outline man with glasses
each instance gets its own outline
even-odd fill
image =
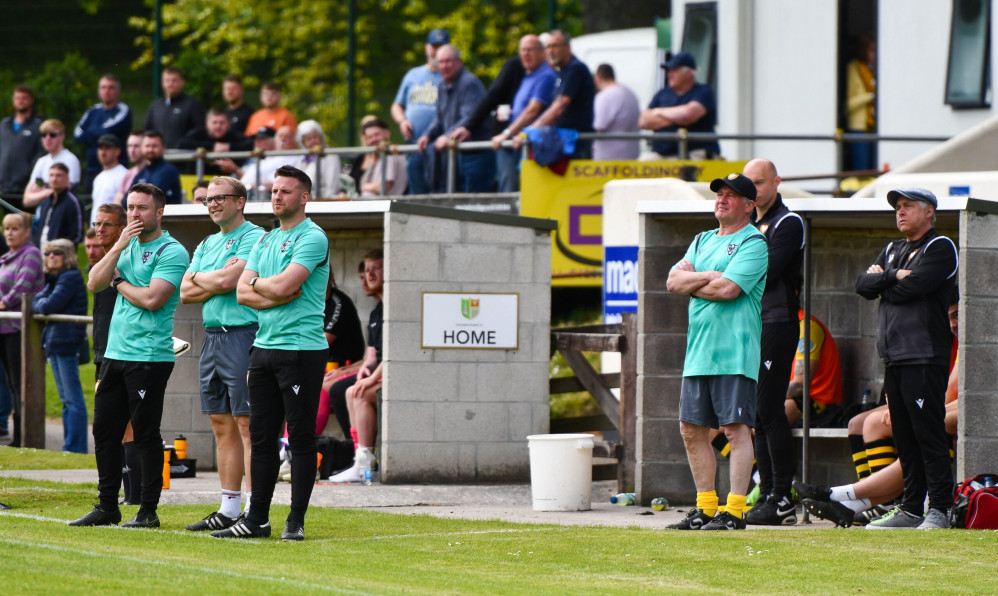
[[[767,277],[768,251],[766,239],[751,223],[750,216],[754,209],[757,191],[752,181],[744,175],[734,173],[711,182],[710,189],[718,195],[713,209],[720,228],[698,234],[682,258],[669,272],[667,287],[671,293],[689,296],[689,327],[679,407],[680,428],[697,492],[696,505],[684,519],[667,527],[679,530],[738,530],[746,527],[743,515],[753,459],[752,427],[755,423],[756,387],[760,363],[761,321],[761,301]],[[730,490],[724,512],[719,513],[715,474],[716,464],[713,448],[709,440],[711,428],[721,428],[731,445],[729,460]]]
[[[691,132],[713,133],[716,122],[716,99],[710,87],[696,81],[696,61],[690,53],[681,51],[677,53],[661,66],[666,69],[667,85],[657,93],[639,119],[639,128],[659,132],[677,132],[681,127]],[[706,141],[689,141],[688,146],[688,159],[711,159],[719,155],[719,146],[716,140]],[[651,149],[662,159],[679,159],[678,141],[663,140],[651,142]]]
[[[534,123],[534,126],[554,126],[558,128],[572,129],[582,133],[593,132],[595,85],[592,75],[587,66],[572,54],[569,35],[561,30],[554,30],[550,32],[546,47],[548,63],[557,73],[554,89],[554,98],[550,105]],[[591,155],[592,140],[580,141],[576,142],[572,159],[589,159]]]
[[[181,302],[203,304],[202,315],[205,327],[199,369],[199,377],[202,414],[208,414],[217,445],[217,465],[221,486],[221,504],[219,509],[198,522],[185,526],[188,531],[222,530],[235,524],[240,515],[242,477],[246,476],[248,512],[251,497],[249,403],[246,372],[249,367],[249,353],[258,330],[257,311],[237,303],[235,288],[253,247],[264,233],[262,228],[246,220],[243,213],[247,198],[246,188],[240,181],[230,177],[215,177],[208,185],[207,194],[201,201],[219,232],[205,238],[194,251],[190,266],[181,284]]]
[[[132,528],[152,528],[161,526],[156,512],[162,488],[163,444],[160,429],[166,386],[175,364],[172,334],[175,311],[180,299],[179,287],[189,263],[188,251],[160,226],[166,200],[162,191],[153,185],[140,183],[132,187],[127,198],[128,223],[118,239],[90,272],[88,288],[95,292],[110,286],[118,292],[95,396],[93,432],[98,473],[99,502],[91,512],[72,522],[71,526],[117,525],[122,518],[117,497],[122,477],[122,441],[127,425],[131,422],[135,445],[140,455],[142,480],[140,508],[134,518],[122,526]]]
[[[52,194],[52,190],[48,188],[50,168],[55,163],[61,163],[68,167],[69,187],[74,187],[80,182],[81,174],[81,167],[78,159],[74,154],[64,147],[65,133],[65,127],[60,120],[50,119],[43,122],[40,128],[42,136],[42,145],[47,153],[36,161],[24,194],[24,206],[32,209]]]

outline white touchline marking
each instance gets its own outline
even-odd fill
[[[30,542],[13,539],[0,538],[0,542],[28,548],[39,548],[82,555],[106,558],[108,557],[142,564],[155,565],[189,571],[195,571],[205,573],[211,573],[244,579],[260,580],[285,584],[293,584],[308,588],[348,594],[362,594],[366,595],[369,593],[353,590],[347,590],[324,584],[306,582],[285,577],[276,577],[254,574],[244,574],[229,570],[189,565],[152,559],[145,559],[137,557],[96,552],[43,543]]]

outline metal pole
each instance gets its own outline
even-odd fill
[[[457,157],[457,145],[450,141],[447,146],[447,179],[446,190],[449,195],[455,193],[456,181]]]
[[[810,412],[811,406],[810,389],[811,377],[809,348],[811,340],[810,335],[810,316],[811,298],[810,291],[813,269],[811,255],[811,242],[812,238],[811,229],[812,222],[810,217],[804,217],[804,237],[805,245],[804,250],[802,303],[803,309],[803,346],[802,350],[804,354],[803,379],[802,414],[803,423],[802,444],[802,482],[809,483],[809,450]],[[808,522],[810,513],[805,509],[803,515],[803,522]]]
[[[162,0],[156,0],[154,11],[154,18],[155,22],[153,46],[154,53],[153,68],[153,97],[158,99],[161,95],[160,80],[161,79],[162,45]]]
[[[353,144],[356,137],[356,116],[355,112],[356,94],[356,0],[348,0],[348,40],[347,63],[348,67],[347,80],[348,97],[347,102],[347,144]]]
[[[682,160],[688,159],[688,140],[687,136],[688,130],[684,128],[681,128],[677,131],[679,135],[678,142],[678,158]]]
[[[332,197],[322,197],[322,161],[324,156],[321,150],[325,148],[320,146],[320,151],[316,155],[316,162],[315,160],[316,171],[312,196],[320,198],[334,198]]]

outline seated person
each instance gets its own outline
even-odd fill
[[[810,319],[810,338],[809,361],[811,379],[810,386],[811,412],[810,428],[826,426],[833,422],[838,410],[837,405],[842,402],[842,380],[841,367],[837,347],[834,339],[825,325],[812,315]],[[800,322],[800,336],[785,405],[788,419],[791,426],[797,425],[802,416],[800,408],[803,399],[804,335],[803,310],[799,310],[798,315]]]

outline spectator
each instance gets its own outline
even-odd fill
[[[295,150],[300,148],[296,138],[296,127],[289,125],[283,125],[276,130],[275,137],[276,150]]]
[[[436,55],[439,48],[450,42],[450,35],[446,30],[436,29],[429,32],[424,47],[426,64],[410,69],[402,80],[391,108],[391,114],[404,138],[408,142],[414,142],[424,135],[434,120],[438,95],[438,87],[442,79],[438,66]],[[415,152],[407,154],[407,178],[411,194],[426,194],[442,187],[437,179],[441,160],[433,147],[428,147],[424,153]]]
[[[87,271],[102,258],[104,254],[104,249],[97,237],[95,227],[89,227],[85,233],[84,242],[84,247],[88,262]]]
[[[793,370],[787,392],[787,398],[785,404],[786,416],[791,426],[796,425],[802,417],[803,381],[805,359],[808,363],[811,378],[809,395],[811,404],[811,427],[823,427],[830,411],[834,411],[835,407],[842,402],[842,378],[840,361],[836,343],[828,328],[814,316],[810,316],[810,348],[805,351],[804,336],[803,310],[799,310],[800,332]]]
[[[695,57],[686,52],[679,52],[662,65],[667,71],[667,85],[654,96],[648,107],[641,115],[639,123],[640,128],[660,132],[677,132],[681,127],[692,132],[712,133],[716,124],[717,111],[714,93],[708,86],[697,82]],[[719,153],[719,144],[715,141],[689,141],[688,146],[688,159],[699,160],[716,158]],[[677,159],[679,155],[678,141],[664,140],[651,142],[652,150],[662,159]]]
[[[125,177],[128,173],[128,169],[120,163],[121,147],[120,141],[115,135],[104,134],[97,141],[97,155],[104,169],[93,180],[92,207],[89,222],[96,221],[96,215],[98,207],[103,204],[115,202],[116,195]]]
[[[35,293],[42,289],[44,282],[41,253],[31,242],[32,216],[28,213],[9,213],[3,218],[4,234],[9,251],[0,257],[0,311],[20,311],[23,296],[28,293]],[[14,427],[11,446],[21,447],[20,419],[21,415],[21,339],[22,326],[20,319],[0,319],[0,361],[9,380],[13,401],[13,419]]]
[[[229,119],[232,130],[239,132],[245,136],[248,123],[254,112],[253,108],[244,102],[244,87],[241,77],[234,75],[229,75],[223,80],[222,95],[226,103],[226,115]]]
[[[876,131],[876,77],[874,71],[876,64],[876,41],[871,34],[862,34],[858,40],[855,59],[849,62],[846,69],[847,97],[847,132],[858,133],[872,133]],[[868,170],[876,168],[876,143],[850,142],[848,146],[850,157],[850,170]]]
[[[417,142],[420,151],[425,151],[431,141],[438,152],[443,152],[447,147],[452,133],[466,124],[471,113],[484,96],[485,90],[480,80],[463,66],[460,51],[451,45],[443,45],[437,52],[437,59],[442,80],[438,87],[438,98],[434,120]],[[492,190],[495,172],[494,157],[491,150],[459,151],[457,158],[457,169],[455,176],[457,192],[488,192]],[[470,140],[475,141],[488,139],[488,131],[484,124],[471,131]]]
[[[496,153],[496,167],[498,175],[499,192],[519,192],[519,151],[500,147],[502,142],[513,139],[522,130],[531,124],[552,101],[556,76],[545,60],[544,49],[536,35],[525,35],[520,40],[519,55],[515,62],[508,61],[500,74],[474,112],[467,126],[477,126],[476,115],[480,114],[485,106],[505,100],[508,105],[492,105],[497,111],[497,122],[502,115],[504,129],[492,136],[492,145]],[[460,143],[471,135],[468,127],[460,127],[451,136]],[[506,100],[506,94],[499,84],[512,85],[511,96]]]
[[[46,322],[42,332],[42,346],[51,366],[58,394],[63,404],[62,413],[64,440],[63,451],[78,453],[87,453],[88,418],[79,375],[80,347],[85,346],[86,328],[85,323],[57,322]],[[76,249],[73,243],[66,239],[49,240],[43,244],[46,285],[32,300],[32,312],[42,314],[87,315],[87,292],[82,275],[78,267]]]
[[[340,186],[341,162],[339,156],[334,154],[318,155],[326,145],[324,132],[318,122],[310,119],[299,124],[296,133],[297,141],[300,146],[314,152],[304,156],[294,165],[307,174],[313,183],[317,198],[329,199],[337,197]],[[316,182],[316,175],[321,172],[321,188]]]
[[[407,185],[405,160],[402,156],[386,153],[374,153],[368,154],[371,160],[365,169],[360,181],[361,197],[393,196],[402,195],[405,191]],[[365,146],[381,146],[387,148],[391,134],[387,123],[380,119],[376,119],[363,124],[362,133],[365,138]]]
[[[32,239],[36,246],[57,238],[65,238],[76,244],[81,242],[85,228],[83,210],[79,200],[69,189],[69,170],[64,164],[56,162],[49,169],[49,188],[43,189],[50,192],[41,202],[36,213],[36,224],[32,233]]]
[[[330,270],[329,282],[324,310],[324,331],[329,348],[327,362],[335,363],[340,367],[345,367],[353,363],[359,362],[364,356],[365,350],[365,345],[362,328],[356,307],[350,297],[337,287],[333,271]]]
[[[148,130],[143,133],[142,152],[147,165],[136,176],[134,182],[139,183],[151,184],[162,191],[167,204],[182,204],[182,193],[180,185],[180,174],[176,167],[163,158],[165,152],[164,135],[157,130]]]
[[[69,186],[73,187],[80,182],[81,169],[78,158],[63,145],[65,137],[65,127],[61,121],[53,119],[48,119],[41,124],[42,143],[47,153],[35,162],[30,178],[34,182],[26,188],[24,196],[24,206],[31,209],[52,193],[45,186],[49,181],[49,174],[51,166],[55,163],[63,163],[69,170]]]
[[[581,133],[593,132],[593,111],[595,92],[595,85],[589,69],[571,53],[570,36],[562,30],[552,30],[546,46],[549,65],[556,70],[558,75],[555,83],[554,98],[551,104],[533,124],[535,126],[553,126],[558,128],[571,129]],[[591,155],[591,141],[578,140],[572,159],[589,159]]]
[[[114,204],[123,205],[125,196],[133,183],[137,174],[145,168],[148,163],[145,158],[142,151],[143,133],[140,131],[132,131],[128,136],[126,148],[131,166],[122,180],[114,199]]]
[[[290,126],[293,130],[297,125],[297,121],[288,109],[281,106],[281,88],[278,83],[271,81],[263,84],[260,93],[261,108],[252,114],[246,127],[246,135],[253,136],[262,126],[276,130],[284,126]]]
[[[202,149],[210,152],[247,151],[252,148],[253,142],[245,137],[242,133],[231,128],[230,120],[222,108],[212,107],[208,112],[204,125],[190,131],[178,142],[178,148],[191,150]],[[212,176],[226,174],[225,169],[217,162],[208,162],[205,168],[205,175]],[[232,160],[225,160],[223,164],[228,165]]]
[[[761,305],[768,261],[766,238],[751,225],[750,215],[755,206],[756,187],[746,176],[734,173],[711,182],[710,189],[718,194],[713,210],[721,227],[698,235],[682,259],[670,271],[667,285],[670,292],[689,296],[689,329],[679,409],[680,428],[697,491],[697,504],[684,519],[667,527],[679,530],[731,530],[746,529],[743,513],[753,460],[751,427],[755,423],[756,381],[760,365]],[[731,446],[729,461],[730,489],[724,513],[719,511],[715,482],[715,461],[709,438],[709,428],[723,429]],[[731,337],[742,338],[733,343]]]
[[[593,127],[596,132],[639,132],[638,122],[641,112],[637,97],[630,89],[616,82],[613,67],[608,64],[600,64],[597,68],[594,77],[594,82],[597,92],[594,101],[594,116]],[[637,160],[640,152],[640,140],[611,140],[596,140],[593,144],[593,160]]]
[[[0,189],[4,194],[4,198],[15,207],[19,209],[23,206],[21,195],[25,190],[31,179],[30,174],[35,163],[45,152],[42,143],[42,136],[40,130],[43,121],[34,111],[35,100],[32,89],[28,86],[22,84],[16,86],[13,92],[14,115],[4,118],[0,123]]]
[[[181,138],[189,131],[201,125],[205,118],[205,110],[196,99],[183,93],[185,80],[179,68],[169,65],[162,71],[161,82],[164,96],[153,100],[148,109],[144,126],[145,130],[156,130],[160,132],[164,148],[174,149],[178,147]]]
[[[8,422],[14,405],[10,387],[9,380],[2,366],[0,366],[0,439],[6,442],[10,435]]]
[[[360,186],[360,182],[363,177],[366,170],[372,166],[374,162],[374,157],[373,153],[362,153],[353,159],[350,164],[348,174],[349,179],[353,182],[353,193],[347,187],[340,193],[342,198],[359,196],[358,190]],[[377,119],[379,117],[369,114],[361,118],[361,127],[360,144],[365,147],[370,146],[363,132],[364,128],[368,123]],[[407,160],[407,172],[409,170]]]
[[[897,529],[919,527],[923,529],[949,528],[948,512],[952,504],[953,484],[944,420],[947,371],[952,341],[947,312],[954,289],[958,266],[957,248],[950,239],[939,234],[934,227],[937,198],[928,190],[917,188],[903,188],[890,191],[887,198],[896,215],[897,226],[905,238],[888,244],[875,261],[856,281],[856,292],[869,300],[880,299],[878,314],[878,351],[886,366],[884,381],[894,438],[904,474],[904,492],[901,506],[866,527],[878,529]],[[929,498],[929,512],[923,517],[926,492]]]
[[[202,305],[204,332],[199,368],[201,406],[202,414],[208,415],[216,443],[221,493],[221,507],[200,521],[186,526],[188,531],[222,530],[235,524],[240,515],[242,478],[246,475],[248,512],[252,483],[250,469],[250,410],[246,371],[249,367],[249,356],[258,328],[257,311],[237,303],[235,288],[252,249],[265,233],[261,227],[247,221],[242,213],[246,203],[246,188],[236,178],[216,176],[209,185],[207,196],[203,201],[209,218],[220,229],[200,243],[194,252],[190,267],[181,284],[181,302]]]
[[[94,180],[99,173],[107,168],[98,155],[98,141],[105,135],[111,135],[117,138],[119,148],[126,143],[127,137],[132,128],[132,114],[128,105],[120,101],[121,91],[121,82],[114,74],[105,74],[99,79],[98,93],[100,102],[89,108],[84,114],[74,131],[74,139],[86,148],[86,167],[83,178],[83,193],[91,193]],[[125,164],[125,155],[119,155],[121,165]]]
[[[207,195],[207,191],[210,181],[202,179],[203,180],[198,180],[192,190],[192,203],[203,203]]]
[[[263,157],[258,155],[248,161],[240,168],[236,168],[233,173],[249,190],[250,200],[261,201],[270,200],[270,190],[273,184],[276,170],[282,166],[294,163],[298,160],[298,156],[286,156],[274,155]],[[254,152],[268,152],[276,150],[276,131],[268,127],[261,127],[256,133],[254,140]]]

